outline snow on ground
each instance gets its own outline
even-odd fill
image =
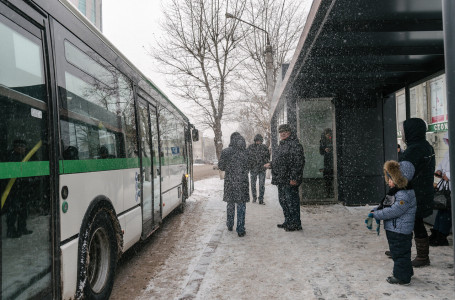
[[[380,235],[366,229],[364,220],[371,207],[345,207],[339,204],[326,206],[301,206],[301,216],[303,231],[287,232],[275,226],[283,221],[282,211],[277,199],[277,189],[267,180],[266,185],[265,206],[249,202],[246,211],[246,237],[239,238],[235,231],[229,232],[225,225],[225,204],[222,200],[223,180],[213,178],[195,182],[195,192],[188,201],[200,203],[206,203],[201,216],[208,219],[200,232],[206,235],[197,239],[205,245],[186,255],[193,256],[183,279],[178,278],[182,290],[172,292],[172,297],[183,299],[334,299],[455,299],[454,288],[453,247],[430,247],[431,266],[414,270],[415,274],[410,286],[389,285],[385,280],[392,273],[393,261],[383,254],[388,248],[383,227]],[[141,299],[150,299],[146,294],[161,284],[156,281],[173,267],[168,261],[161,274],[152,279],[147,290]],[[163,289],[159,296],[169,299]],[[452,236],[449,244],[453,245]],[[416,250],[413,246],[413,257]]]

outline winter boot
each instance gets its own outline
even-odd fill
[[[440,232],[438,231],[436,231],[436,237],[432,240],[429,243],[430,246],[448,246],[449,244],[446,236]]]
[[[430,238],[427,237],[423,238],[414,238],[417,252],[417,256],[416,257],[412,262],[412,266],[417,268],[426,266],[430,265],[429,252],[429,239]]]

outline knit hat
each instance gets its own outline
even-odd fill
[[[257,134],[254,138],[254,142],[257,142],[258,141],[262,143],[263,142],[263,138],[261,134]]]
[[[281,124],[278,128],[279,133],[284,132],[291,132],[291,127],[287,124]]]
[[[399,162],[392,160],[388,160],[384,165],[384,170],[385,180],[387,184],[388,182],[389,177],[394,183],[397,188],[401,188],[402,189],[406,187],[408,183],[408,179],[402,174],[402,170],[400,168],[400,163],[397,163]]]

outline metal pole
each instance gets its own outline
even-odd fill
[[[408,84],[406,84],[405,87],[405,102],[406,116],[406,120],[410,118],[410,89]]]
[[[448,106],[448,124],[449,130],[448,132],[449,140],[450,169],[455,170],[455,124],[455,118],[455,106],[455,58],[453,54],[455,50],[455,1],[451,0],[442,0],[443,27],[444,33],[444,52],[445,64],[446,86],[446,98]],[[455,235],[455,223],[453,219],[455,215],[455,208],[454,193],[451,198],[452,204],[452,234]],[[453,180],[450,180],[451,191],[455,191]],[[454,248],[454,272],[455,270],[455,246]]]
[[[269,42],[266,46],[265,53],[266,73],[267,94],[267,98],[270,105],[271,104],[275,87],[274,75],[273,58],[272,47]],[[267,36],[267,41],[268,39],[268,34]]]
[[[273,51],[272,47],[270,43],[269,33],[264,29],[253,24],[243,20],[229,13],[225,13],[226,18],[232,18],[249,25],[253,27],[266,33],[266,39],[265,56],[266,70],[267,98],[270,104],[271,103],[275,87],[274,73],[273,62]]]

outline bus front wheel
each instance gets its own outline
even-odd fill
[[[79,286],[83,291],[83,299],[108,299],[113,287],[115,272],[117,261],[117,249],[118,245],[116,239],[115,231],[108,213],[104,209],[100,209],[95,215],[84,231],[82,238],[80,258],[79,279]]]

